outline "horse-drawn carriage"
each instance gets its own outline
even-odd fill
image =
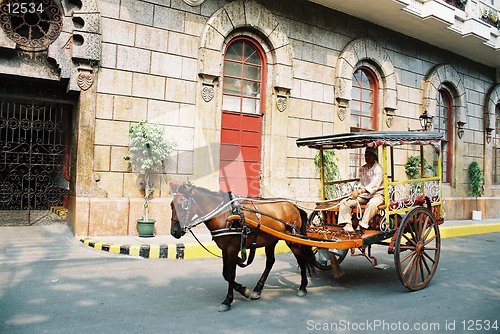
[[[228,193],[212,192],[186,184],[174,187],[174,199],[172,203],[172,235],[179,237],[196,224],[205,223],[211,232],[217,245],[222,249],[224,261],[223,276],[229,283],[228,294],[222,304],[221,310],[228,310],[233,298],[233,289],[247,297],[258,298],[274,261],[274,247],[279,240],[285,240],[296,257],[301,269],[302,279],[298,294],[305,295],[307,286],[306,267],[311,264],[320,269],[338,268],[350,249],[352,255],[364,255],[376,264],[376,260],[371,254],[372,244],[385,245],[394,257],[397,274],[404,286],[413,291],[425,288],[432,278],[437,268],[440,254],[440,238],[439,225],[443,223],[442,193],[441,134],[436,132],[358,132],[297,139],[297,146],[318,149],[321,191],[321,201],[317,201],[307,216],[304,208],[296,200],[284,199],[240,198]],[[365,147],[370,147],[381,151],[379,162],[383,169],[383,202],[366,230],[361,234],[347,232],[338,224],[340,201],[359,185],[356,173]],[[266,247],[266,269],[252,292],[234,281],[236,265],[245,266],[246,250],[250,250],[250,260],[256,247]],[[338,169],[350,169],[346,179],[332,180],[331,175],[326,175],[325,154],[329,149],[338,152]],[[407,179],[403,169],[404,162],[397,157],[405,157],[413,151],[420,154],[420,176],[415,179]],[[358,204],[353,210],[353,224],[355,227],[366,206]],[[425,158],[430,158],[434,165],[432,174],[427,176]]]

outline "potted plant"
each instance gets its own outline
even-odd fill
[[[133,172],[140,173],[143,177],[141,187],[144,191],[143,217],[137,220],[137,225],[139,236],[144,237],[150,237],[154,236],[154,225],[156,220],[148,217],[149,210],[148,205],[154,194],[155,185],[153,176],[159,174],[163,173],[164,162],[171,153],[175,144],[169,141],[165,138],[164,131],[158,124],[153,124],[142,121],[137,124],[131,124],[129,128],[129,134],[130,142],[128,155],[124,159],[129,161]]]
[[[420,177],[421,167],[421,160],[420,156],[409,156],[407,161],[405,165],[404,164],[405,171],[409,178],[411,179],[415,179],[419,177]],[[424,165],[424,176],[428,173],[433,171],[433,167],[424,159],[423,161]]]
[[[474,161],[470,164],[469,169],[470,195],[476,197],[476,210],[472,210],[472,220],[482,220],[482,211],[478,210],[478,197],[482,197],[483,188],[483,184],[484,178],[478,163]]]

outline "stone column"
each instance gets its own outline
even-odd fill
[[[78,104],[76,108],[73,120],[73,149],[71,190],[69,207],[70,221],[70,225],[76,235],[88,235],[90,200],[91,197],[106,197],[107,195],[105,191],[99,188],[96,184],[99,180],[98,175],[93,172],[94,152],[95,122],[95,116],[97,96],[97,86],[93,68],[79,68],[78,80],[78,84],[81,89]]]

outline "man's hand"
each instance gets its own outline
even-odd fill
[[[359,195],[365,192],[366,192],[364,188],[360,188],[360,189],[352,191],[351,193],[351,197],[352,199],[356,199]]]

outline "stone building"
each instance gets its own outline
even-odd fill
[[[309,199],[319,198],[319,181],[312,151],[295,146],[296,138],[366,129],[373,130],[403,130],[419,128],[419,116],[425,112],[434,117],[434,128],[445,133],[444,191],[448,219],[469,219],[476,200],[468,196],[468,165],[477,160],[485,174],[484,195],[480,205],[486,217],[499,217],[500,193],[500,29],[498,0],[382,0],[376,1],[302,0],[3,0],[0,13],[0,104],[1,179],[0,210],[38,210],[67,205],[69,223],[76,235],[136,234],[135,221],[142,213],[140,176],[132,172],[123,157],[127,154],[129,125],[144,120],[162,125],[168,138],[177,144],[166,169],[166,179],[188,180],[213,190],[226,189],[230,178],[233,190],[244,194]],[[167,234],[170,225],[169,188],[163,181],[150,206],[158,234]],[[398,155],[395,163],[401,168],[410,153]]]

